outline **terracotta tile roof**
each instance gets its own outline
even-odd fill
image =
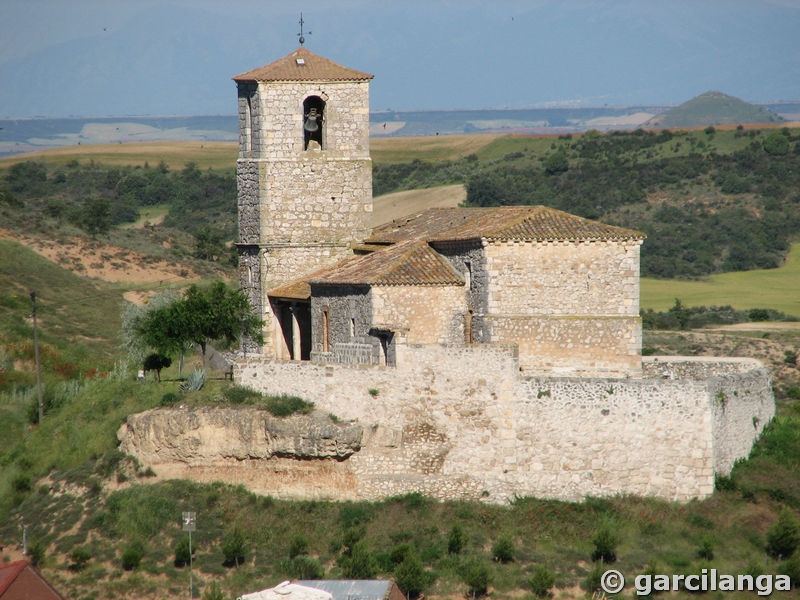
[[[29,563],[23,560],[22,561],[18,561],[0,567],[0,596],[2,596],[19,574]]]
[[[604,224],[544,206],[514,206],[508,207],[474,208],[434,208],[389,223],[375,229],[372,236],[365,241],[370,244],[383,243],[394,243],[410,239],[423,239],[427,241],[446,241],[476,239],[501,240],[558,241],[638,240],[646,238],[644,233]]]
[[[302,46],[287,56],[262,67],[234,76],[232,80],[239,81],[367,81],[373,78],[373,75],[347,68],[315,54]],[[298,60],[302,60],[303,64],[299,64]]]
[[[0,567],[0,598],[12,596],[19,598],[34,598],[44,600],[64,600],[63,596],[51,586],[31,563],[26,560],[22,560]]]
[[[274,298],[279,298],[295,300],[308,300],[311,295],[309,280],[328,271],[332,267],[327,267],[311,273],[301,278],[279,287],[268,291],[268,296]]]
[[[464,285],[464,280],[460,273],[451,265],[447,259],[432,249],[426,242],[419,240],[408,240],[369,254],[352,258],[308,279],[313,284],[357,284],[380,285]]]

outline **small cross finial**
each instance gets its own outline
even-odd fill
[[[299,22],[300,26],[300,33],[296,34],[298,35],[300,44],[302,45],[305,43],[305,39],[303,31],[304,21],[303,16],[301,11],[301,13]],[[313,33],[309,30],[308,35],[310,35]]]

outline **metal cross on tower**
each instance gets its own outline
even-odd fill
[[[305,39],[303,31],[304,21],[303,16],[301,11],[301,13],[299,22],[300,26],[300,33],[296,34],[298,35],[300,44],[303,45],[305,41]],[[311,35],[313,32],[309,31],[307,35]]]

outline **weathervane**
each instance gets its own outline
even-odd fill
[[[296,34],[298,35],[301,46],[304,44],[305,40],[303,29],[304,21],[303,16],[301,11],[301,13],[299,22],[300,26],[300,33]],[[309,31],[307,35],[311,35],[313,32]]]

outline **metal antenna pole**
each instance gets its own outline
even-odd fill
[[[32,313],[34,333],[34,342],[35,362],[37,382],[38,400],[38,411],[39,423],[42,424],[44,412],[40,362],[38,340],[38,332],[36,312],[36,298],[35,291],[31,291],[30,295],[32,302]]]
[[[190,600],[193,598],[193,571],[192,548],[192,531],[190,528],[189,533],[189,541],[190,563]]]

